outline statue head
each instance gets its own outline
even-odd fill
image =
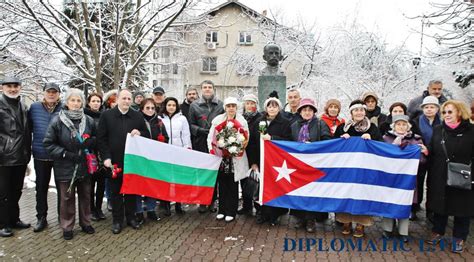
[[[273,67],[277,67],[279,63],[283,58],[282,54],[281,53],[281,47],[275,43],[269,43],[271,44],[267,44],[264,48],[264,53],[263,58],[266,62],[267,60],[267,65]]]

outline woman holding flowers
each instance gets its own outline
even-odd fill
[[[241,114],[237,114],[237,108],[238,100],[233,97],[229,97],[224,100],[224,107],[225,113],[216,116],[213,120],[207,140],[208,146],[210,153],[219,156],[223,157],[219,170],[217,179],[218,187],[218,198],[219,202],[217,220],[225,219],[226,223],[233,221],[237,213],[238,203],[238,183],[245,175],[248,169],[248,162],[245,150],[248,142],[249,134],[248,126],[246,121]]]
[[[94,229],[91,225],[91,214],[90,199],[91,191],[90,174],[96,171],[91,169],[91,163],[86,160],[86,158],[90,159],[96,143],[96,131],[94,120],[90,117],[84,114],[83,108],[85,104],[85,100],[82,91],[74,88],[70,88],[65,95],[66,105],[52,121],[49,126],[44,139],[43,143],[49,154],[54,160],[54,173],[56,181],[58,181],[58,187],[60,199],[60,225],[63,230],[63,236],[65,240],[69,240],[73,238],[73,231],[75,220],[75,193],[77,189],[79,204],[79,223],[84,233],[91,234],[95,233]]]
[[[289,120],[282,115],[281,111],[283,107],[278,99],[274,97],[269,97],[264,103],[264,108],[265,112],[259,122],[258,129],[259,127],[260,137],[264,140],[283,140],[290,141],[292,140],[291,131],[291,124]],[[279,216],[286,214],[289,209],[267,206],[263,205],[260,212],[257,215],[257,224],[261,224],[269,220],[271,225],[277,225]]]

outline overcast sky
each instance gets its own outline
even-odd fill
[[[433,9],[429,3],[433,1],[425,0],[342,0],[337,1],[297,0],[239,0],[244,4],[253,9],[260,12],[264,10],[274,10],[285,14],[290,24],[295,21],[297,17],[301,17],[309,24],[315,23],[321,29],[320,33],[324,34],[331,27],[341,23],[348,18],[352,21],[354,17],[369,31],[377,31],[383,36],[390,45],[399,45],[406,41],[407,48],[414,52],[419,52],[420,46],[420,35],[412,30],[421,28],[421,21],[417,19],[408,19],[404,16],[413,16],[430,13]],[[424,41],[426,45],[433,46],[434,42],[425,38]],[[448,3],[452,0],[434,0],[438,3]],[[215,0],[216,4],[225,2],[221,0]]]

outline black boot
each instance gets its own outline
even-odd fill
[[[143,212],[139,212],[141,213],[136,213],[136,222],[140,225],[142,225],[143,224],[145,220]]]
[[[35,232],[40,232],[44,230],[47,226],[48,224],[46,218],[47,217],[43,217],[39,218],[33,230]]]
[[[10,228],[6,227],[7,228],[0,229],[0,237],[9,237],[13,236],[13,232]]]

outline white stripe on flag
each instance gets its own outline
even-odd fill
[[[216,156],[185,148],[167,144],[153,140],[138,136],[132,137],[128,133],[125,150],[125,154],[131,154],[144,157],[150,160],[184,166],[210,170],[216,170],[220,167],[221,158]]]
[[[406,190],[387,187],[352,183],[340,183],[318,182],[312,182],[289,193],[287,195],[310,197],[330,198],[341,199],[348,199],[372,201],[395,204],[398,205],[411,205],[412,203],[414,190]]]
[[[316,168],[360,168],[383,171],[387,173],[398,174],[416,175],[418,170],[419,160],[417,159],[401,159],[379,156],[374,154],[357,152],[345,152],[343,153],[333,153],[303,154],[291,153],[292,156],[309,165]]]

